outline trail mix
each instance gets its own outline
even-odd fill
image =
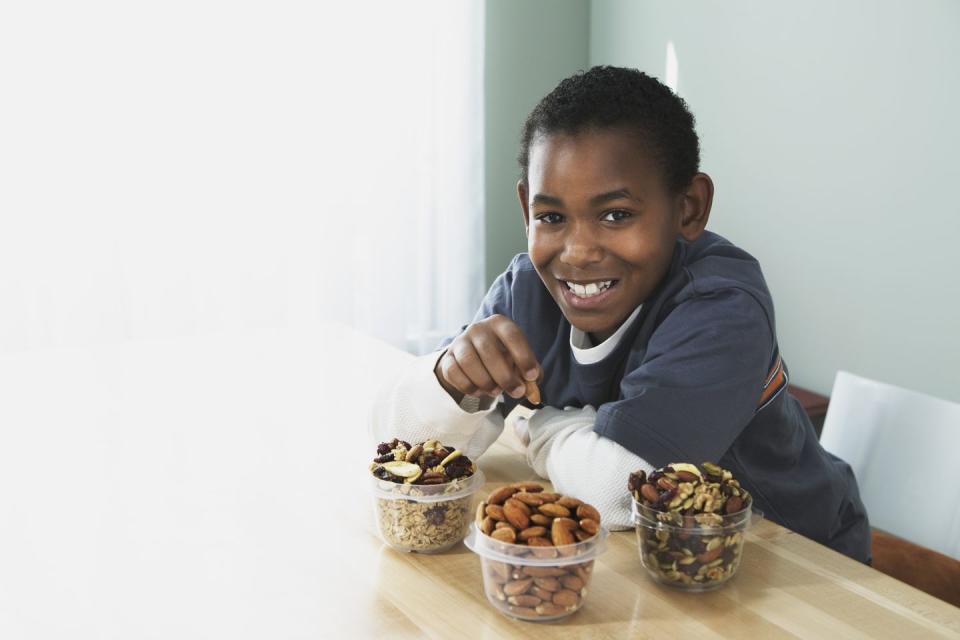
[[[414,445],[396,438],[388,443],[379,443],[377,453],[370,467],[372,474],[379,479],[400,483],[424,485],[442,484],[457,479],[469,477],[476,471],[476,465],[458,449],[447,447],[434,440],[428,440]]]
[[[579,609],[586,595],[594,561],[552,565],[523,563],[524,558],[549,559],[573,556],[581,551],[567,546],[588,540],[596,535],[600,528],[600,515],[594,507],[575,498],[545,491],[543,486],[534,482],[517,482],[494,490],[477,508],[475,519],[478,530],[493,539],[511,547],[504,552],[516,559],[516,563],[506,563],[483,558],[484,584],[488,597],[493,604],[512,616],[534,620],[545,620],[565,616]]]
[[[436,439],[413,444],[397,439],[378,445],[376,456],[370,467],[373,477],[390,484],[381,484],[375,500],[378,529],[386,543],[401,550],[434,553],[448,549],[463,539],[469,526],[473,491],[466,492],[471,478],[478,471],[475,463],[456,449],[442,445]],[[442,499],[446,495],[451,495],[450,499]]]
[[[637,531],[643,563],[653,576],[666,583],[697,590],[713,588],[730,578],[738,568],[743,545],[743,531],[749,522],[749,511],[753,498],[728,471],[708,461],[699,466],[687,463],[675,463],[647,474],[642,470],[629,474],[628,488],[634,499],[637,513]]]

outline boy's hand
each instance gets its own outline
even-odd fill
[[[522,330],[510,319],[501,315],[495,315],[471,325],[451,343],[435,367],[435,374],[442,387],[459,403],[464,395],[497,397],[502,391],[515,398],[523,398],[526,392],[525,384],[527,380],[536,381],[540,373],[540,366]]]

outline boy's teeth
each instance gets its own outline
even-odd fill
[[[611,286],[612,281],[601,281],[603,282],[591,283],[584,285],[568,282],[566,283],[568,287],[573,293],[579,297],[591,297],[599,294]]]

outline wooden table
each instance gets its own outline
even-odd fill
[[[633,532],[615,532],[598,564],[584,608],[558,623],[523,623],[506,618],[489,606],[482,592],[478,558],[462,545],[436,556],[398,553],[380,543],[374,525],[367,466],[373,452],[363,419],[371,389],[410,357],[341,327],[325,326],[310,334],[266,331],[0,356],[0,639],[453,637],[476,638],[770,637],[861,638],[960,637],[960,611],[769,522],[760,522],[748,535],[739,575],[719,592],[689,595],[653,584],[640,565]],[[505,438],[479,459],[490,484],[533,477],[521,457]]]

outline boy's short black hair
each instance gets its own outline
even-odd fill
[[[699,170],[699,141],[695,129],[695,120],[684,100],[656,79],[638,70],[611,66],[596,66],[565,79],[538,103],[525,121],[522,133],[519,160],[522,180],[526,184],[531,144],[537,136],[554,133],[575,134],[593,128],[627,127],[635,129],[642,137],[663,173],[667,189],[675,193],[685,189]]]

